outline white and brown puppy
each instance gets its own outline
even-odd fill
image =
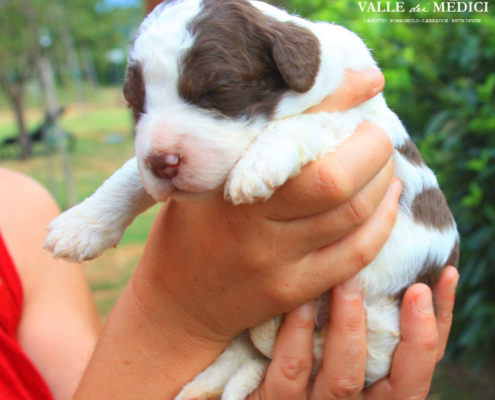
[[[369,385],[389,373],[392,354],[400,338],[399,307],[404,289],[418,281],[433,285],[447,264],[457,265],[459,244],[456,226],[433,172],[426,166],[399,119],[387,106],[381,94],[355,109],[342,113],[303,115],[304,110],[319,103],[340,86],[348,69],[358,71],[377,66],[359,36],[342,27],[327,23],[313,23],[282,11],[263,2],[242,0],[170,0],[159,5],[143,22],[131,49],[124,93],[136,117],[136,158],[129,161],[84,202],[61,215],[50,224],[46,246],[55,256],[77,261],[94,258],[119,242],[125,229],[135,217],[156,202],[171,198],[181,201],[197,201],[223,188],[225,197],[236,204],[247,203],[269,198],[274,190],[300,171],[302,166],[334,150],[366,118],[387,132],[395,148],[393,159],[396,176],[403,182],[403,189],[397,221],[389,240],[373,262],[360,273],[366,308],[368,353],[365,380]],[[223,394],[221,399],[243,399],[258,385],[264,375],[282,317],[278,317],[238,336],[216,362],[185,387],[177,399],[198,398],[212,393]],[[315,333],[315,372],[321,364],[324,326]]]

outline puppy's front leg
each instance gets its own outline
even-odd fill
[[[282,185],[291,177],[297,175],[302,167],[332,151],[344,140],[352,134],[362,120],[362,115],[356,110],[352,110],[345,113],[333,113],[303,114],[284,119],[271,122],[246,151],[231,172],[226,183],[224,191],[225,198],[235,204],[250,203],[260,200],[267,200],[278,187]]]
[[[251,339],[257,349],[266,357],[272,359],[276,339],[283,321],[283,315],[278,315],[263,323],[257,326],[253,327],[249,330]]]
[[[95,193],[78,205],[66,211],[52,221],[47,227],[48,233],[44,248],[52,252],[55,258],[62,258],[72,262],[80,262],[98,257],[104,250],[115,246],[119,243],[126,228],[131,224],[135,217],[156,203],[145,190],[139,174],[136,157],[127,162],[97,189]]]

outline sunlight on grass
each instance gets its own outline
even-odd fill
[[[87,110],[86,115],[82,112],[72,112],[65,117],[62,124],[63,128],[74,133],[79,137],[88,137],[95,138],[103,133],[119,132],[128,134],[130,136],[132,133],[132,118],[130,112],[124,107],[116,105],[107,107]]]

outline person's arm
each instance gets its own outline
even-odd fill
[[[304,168],[300,175],[286,183],[268,201],[246,206],[234,206],[225,202],[220,194],[200,203],[192,204],[168,202],[159,213],[150,234],[144,254],[136,272],[111,313],[75,398],[171,399],[196,375],[216,358],[234,336],[244,329],[301,305],[356,273],[371,261],[385,243],[394,225],[401,186],[394,178],[392,185],[391,143],[386,134],[376,127],[364,123],[353,136],[327,157]],[[378,73],[377,84],[372,85],[366,74],[354,74],[353,79],[361,79],[359,97],[354,93],[331,103],[335,107],[350,108],[378,93],[383,85],[383,77]],[[334,269],[330,265],[346,265],[344,269]]]
[[[96,343],[99,329],[99,323],[97,315],[85,277],[79,265],[70,265],[62,261],[56,261],[43,248],[46,225],[59,214],[59,209],[53,199],[43,187],[31,179],[14,171],[0,169],[0,228],[19,274],[24,292],[22,317],[18,331],[18,339],[21,346],[46,381],[56,400],[71,399],[75,391]]]

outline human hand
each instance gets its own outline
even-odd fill
[[[197,204],[168,202],[157,217],[133,284],[137,297],[156,303],[159,298],[157,312],[166,306],[166,316],[175,308],[178,325],[194,335],[227,343],[240,331],[303,304],[340,282],[355,274],[373,259],[387,240],[395,222],[400,184],[395,178],[392,185],[391,143],[387,135],[377,127],[364,122],[357,131],[333,153],[305,167],[299,175],[282,186],[268,201],[246,206],[234,206],[225,202],[220,193],[203,202]],[[351,73],[340,91],[309,112],[342,110],[353,107],[377,94],[383,86],[383,77],[378,70],[375,85],[370,84],[370,74]],[[346,266],[338,269],[329,269],[329,265]]]
[[[264,382],[247,400],[266,400],[282,398],[288,400],[323,400],[340,399],[383,400],[394,399],[401,400],[426,398],[429,390],[435,366],[443,357],[452,321],[455,293],[459,275],[455,268],[447,266],[433,292],[438,308],[437,317],[433,314],[431,291],[425,284],[415,284],[407,290],[402,301],[401,316],[402,339],[395,351],[390,375],[363,390],[366,355],[366,337],[363,299],[351,280],[337,286],[333,289],[329,330],[326,338],[324,362],[322,369],[317,374],[313,387],[308,390],[308,386],[313,358],[314,304],[310,303],[286,314],[286,318],[278,336],[273,357]]]
[[[330,155],[305,167],[299,175],[282,186],[268,201],[248,206],[234,206],[224,201],[221,193],[197,204],[168,202],[161,210],[155,221],[139,266],[108,318],[96,349],[75,398],[172,398],[202,370],[213,362],[237,333],[301,305],[355,274],[373,259],[387,240],[395,222],[400,186],[398,180],[392,185],[391,142],[385,133],[373,125],[363,123],[354,135]],[[383,75],[378,72],[373,86],[367,73],[351,73],[337,93],[322,102],[322,107],[329,112],[353,107],[377,94],[383,86]],[[345,266],[337,269],[331,265]],[[316,108],[310,112],[322,111]]]

